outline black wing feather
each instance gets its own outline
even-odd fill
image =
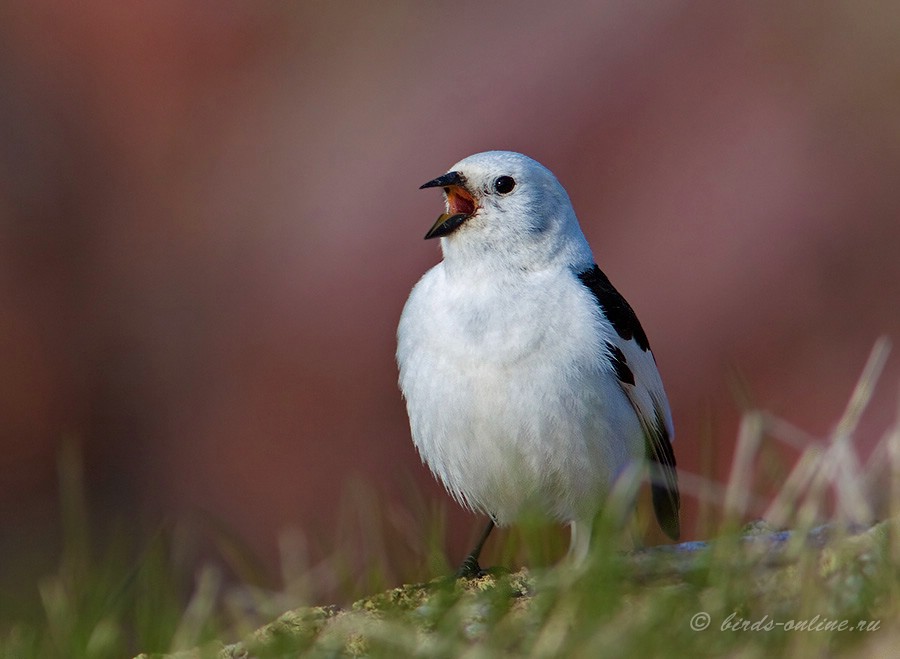
[[[579,278],[595,296],[606,317],[621,338],[625,340],[634,340],[644,352],[650,349],[649,341],[635,313],[627,301],[614,287],[608,278],[595,263],[593,267],[578,274]]]
[[[664,420],[658,406],[655,409],[655,419],[651,428],[644,427],[647,452],[650,463],[651,488],[654,511],[661,528],[670,538],[677,540],[680,536],[680,522],[679,518],[680,502],[680,495],[677,481],[676,462],[673,449]]]
[[[671,539],[678,539],[680,532],[679,512],[680,508],[680,496],[677,483],[676,462],[663,410],[664,403],[650,392],[654,410],[644,410],[635,396],[635,376],[622,349],[607,342],[607,356],[625,393],[632,405],[641,425],[645,439],[646,456],[649,462],[652,496],[654,511],[661,528]],[[632,308],[596,264],[591,268],[578,274],[579,279],[589,289],[596,299],[602,312],[612,325],[619,337],[625,341],[634,341],[643,353],[650,350],[649,341]]]

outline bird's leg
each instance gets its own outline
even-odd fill
[[[485,543],[488,537],[495,525],[493,519],[490,519],[475,547],[464,560],[461,566],[457,571],[456,578],[477,578],[485,574],[478,563],[478,559]]]

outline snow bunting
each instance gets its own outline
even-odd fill
[[[679,495],[672,444],[673,426],[667,398],[646,335],[632,309],[597,265],[564,188],[547,168],[520,153],[493,151],[467,157],[421,188],[443,188],[447,208],[424,237],[440,239],[444,260],[429,270],[414,287],[402,313],[398,330],[399,383],[407,406],[413,440],[423,460],[459,503],[492,518],[460,572],[479,573],[478,554],[494,524],[512,524],[527,509],[571,525],[570,555],[579,563],[588,553],[593,520],[619,477],[637,465],[649,464],[654,510],[660,526],[673,539],[679,538]]]

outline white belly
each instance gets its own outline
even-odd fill
[[[598,316],[592,296],[575,277],[530,275],[504,285],[448,281],[439,264],[415,288],[403,313],[398,334],[400,385],[407,402],[413,440],[424,460],[456,499],[467,506],[493,515],[501,523],[511,522],[531,505],[562,522],[586,518],[596,511],[617,475],[632,461],[643,456],[643,440],[638,421],[603,354],[610,326]]]

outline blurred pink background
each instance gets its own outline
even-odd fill
[[[51,569],[58,528],[56,458],[61,441],[74,436],[83,446],[94,522],[123,517],[138,527],[197,511],[219,518],[272,566],[280,530],[296,526],[309,537],[312,552],[328,553],[351,483],[365,482],[389,510],[402,510],[412,497],[449,511],[451,558],[462,555],[476,522],[449,502],[414,452],[396,382],[394,330],[403,304],[416,279],[439,259],[438,244],[421,238],[442,208],[440,194],[416,188],[468,154],[493,148],[523,151],[551,168],[567,188],[600,265],[635,307],[653,345],[674,411],[679,467],[725,479],[743,397],[821,435],[838,419],[876,336],[900,337],[900,9],[892,2],[755,3],[583,1],[547,7],[540,3],[267,3],[166,1],[130,6],[108,0],[72,4],[35,0],[0,6],[0,529],[0,566],[26,575]],[[869,448],[895,416],[900,370],[893,356],[859,438]],[[688,501],[684,526],[688,539],[698,535],[696,501]]]

